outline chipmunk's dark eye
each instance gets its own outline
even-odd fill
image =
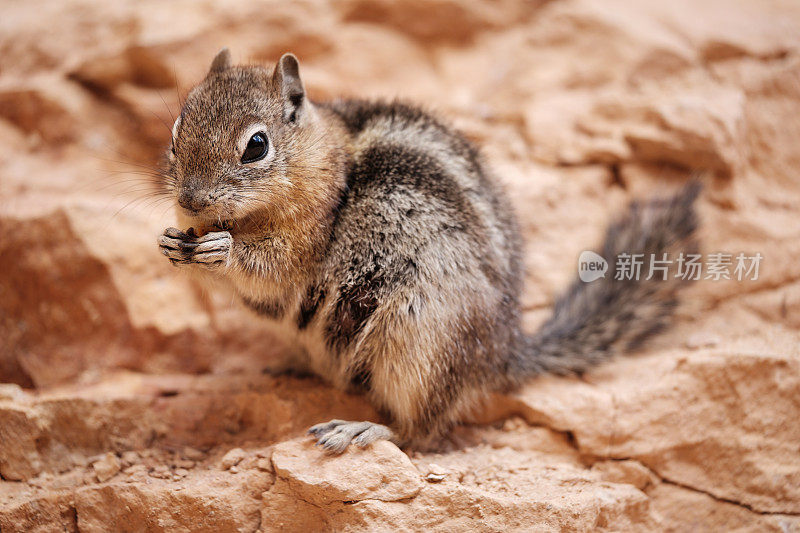
[[[264,158],[266,156],[268,149],[267,135],[262,132],[257,132],[249,140],[241,159],[241,163],[249,163],[257,161]]]

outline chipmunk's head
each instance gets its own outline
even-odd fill
[[[340,149],[332,145],[325,123],[307,97],[299,73],[298,61],[293,54],[284,54],[272,72],[259,66],[232,66],[229,50],[223,49],[215,58],[205,79],[189,93],[181,113],[174,125],[166,163],[167,187],[173,191],[182,220],[199,227],[234,227],[256,213],[263,213],[267,216],[298,216],[332,193],[337,186],[336,165],[330,161]]]

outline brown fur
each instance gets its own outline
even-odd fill
[[[661,286],[603,282],[574,286],[556,308],[554,317],[536,337],[521,333],[519,296],[522,278],[519,231],[506,197],[486,170],[477,150],[457,132],[418,108],[398,103],[351,101],[315,104],[305,96],[295,56],[285,55],[272,72],[260,67],[232,67],[226,51],[217,56],[206,79],[191,92],[175,128],[166,186],[177,196],[181,225],[212,229],[200,238],[170,227],[160,239],[161,250],[176,264],[226,280],[267,323],[300,348],[284,365],[315,372],[341,388],[362,391],[391,420],[392,429],[369,423],[334,421],[311,428],[322,445],[340,452],[352,441],[363,445],[379,437],[417,445],[448,430],[465,410],[488,392],[516,385],[542,371],[578,371],[610,354],[621,341],[642,339],[662,325],[670,312],[678,284],[667,282]],[[690,244],[694,227],[691,191],[674,201],[636,209],[609,233],[610,252],[628,248],[657,252]],[[241,163],[242,150],[252,132],[261,130],[269,139],[269,150],[262,161]]]

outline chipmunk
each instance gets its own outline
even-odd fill
[[[552,316],[534,335],[522,332],[520,299],[523,277],[520,231],[506,195],[490,174],[474,144],[435,117],[412,105],[361,100],[318,102],[308,99],[294,54],[282,55],[273,71],[259,66],[233,66],[227,48],[215,57],[206,78],[189,93],[173,128],[163,184],[176,199],[181,226],[210,230],[202,235],[169,227],[157,240],[161,250],[175,265],[227,280],[247,304],[300,349],[284,361],[285,368],[314,372],[341,389],[363,391],[389,423],[331,420],[308,430],[329,452],[343,452],[351,442],[361,446],[385,438],[399,445],[421,446],[450,430],[462,414],[491,392],[510,390],[543,373],[575,373],[641,343],[668,323],[682,282],[678,279],[616,280],[610,275],[587,284],[576,280],[556,302]],[[661,253],[694,250],[697,219],[692,206],[700,186],[690,185],[672,198],[635,204],[609,228],[601,255],[612,260],[618,253]]]

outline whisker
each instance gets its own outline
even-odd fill
[[[167,104],[160,91],[161,90],[157,90],[157,92],[170,116],[171,120],[172,120],[173,125],[175,121],[176,120],[170,108]],[[172,127],[168,127],[168,128],[171,134],[172,131]]]

